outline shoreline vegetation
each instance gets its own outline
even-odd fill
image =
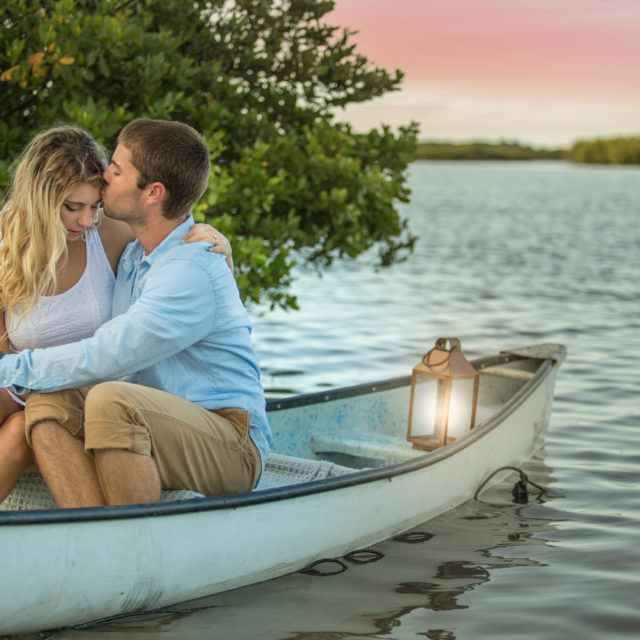
[[[416,160],[526,160],[549,159],[566,160],[580,164],[640,165],[640,137],[613,138],[577,141],[568,148],[538,148],[521,144],[517,142],[502,141],[497,143],[487,142],[469,142],[459,143],[436,141],[418,142],[414,158]]]

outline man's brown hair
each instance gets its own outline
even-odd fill
[[[123,128],[118,137],[118,142],[126,147],[131,153],[131,161],[139,173],[138,187],[141,189],[153,182],[159,182],[164,185],[168,193],[164,202],[163,213],[166,218],[175,219],[187,215],[193,205],[200,197],[206,188],[210,173],[209,151],[201,135],[191,127],[181,122],[140,118],[130,122]]]

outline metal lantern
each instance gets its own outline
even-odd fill
[[[474,427],[478,392],[478,373],[463,355],[458,338],[439,338],[432,349],[426,353],[413,370],[412,376],[407,439],[413,443],[414,448],[435,449],[460,437]]]

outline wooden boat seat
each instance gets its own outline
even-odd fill
[[[481,374],[489,375],[517,380],[528,381],[534,376],[535,372],[511,368],[494,366],[490,367],[487,367],[481,370]]]
[[[369,431],[350,431],[349,433],[336,429],[317,432],[311,437],[311,445],[313,450],[320,455],[327,452],[338,453],[367,460],[380,461],[387,465],[411,458],[425,452],[414,449],[404,436],[398,436],[382,433],[373,433]]]

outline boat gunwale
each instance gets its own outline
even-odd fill
[[[267,399],[267,411],[271,412],[348,398],[366,394],[388,390],[409,385],[411,380],[411,375],[407,375],[365,383],[344,387],[282,398]],[[518,360],[532,359],[508,353],[501,353],[496,355],[483,357],[472,361],[473,366],[481,371],[486,367]]]
[[[181,501],[133,505],[14,511],[0,512],[0,526],[48,524],[67,524],[73,522],[90,522],[167,516],[239,508],[300,497],[387,479],[433,465],[455,454],[469,446],[499,425],[522,404],[544,380],[556,364],[554,358],[538,358],[541,362],[533,377],[528,381],[494,414],[487,421],[476,427],[463,437],[438,449],[401,462],[381,467],[359,470],[340,476],[240,494],[199,498]],[[408,385],[411,376],[402,376],[376,382],[351,386],[325,392],[318,392],[277,400],[269,400],[267,405],[280,405],[270,410],[279,410],[383,391]],[[535,359],[506,353],[502,353],[472,361],[473,366],[481,372],[484,367],[516,361]]]

